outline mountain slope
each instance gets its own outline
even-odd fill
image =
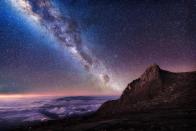
[[[136,111],[146,111],[151,109],[170,108],[186,108],[196,106],[196,72],[176,73],[174,73],[160,69],[159,65],[154,64],[149,67],[146,70],[141,76],[141,77],[135,80],[128,84],[126,88],[123,92],[120,98],[120,99],[105,102],[98,110],[96,114],[100,117],[103,116],[113,116],[114,114],[118,114]]]

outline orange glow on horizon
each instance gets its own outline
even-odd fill
[[[0,100],[7,100],[16,99],[29,98],[33,98],[48,97],[53,97],[57,96],[55,97],[66,96],[118,96],[119,94],[102,93],[100,95],[100,93],[80,92],[74,92],[73,90],[73,92],[61,93],[56,93],[52,92],[54,93],[40,94],[35,94],[37,93],[33,94],[0,94]]]
[[[31,98],[42,97],[51,96],[53,95],[48,95],[34,94],[0,94],[0,100],[7,99],[14,99],[27,98]]]

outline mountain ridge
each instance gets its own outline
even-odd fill
[[[123,113],[139,111],[144,111],[153,109],[164,108],[184,108],[192,106],[196,106],[194,102],[196,99],[194,96],[196,95],[196,71],[190,72],[182,72],[176,73],[168,71],[162,69],[156,64],[151,64],[140,77],[134,80],[130,83],[127,86],[123,92],[119,99],[110,101],[103,103],[101,107],[97,110],[96,115],[100,117],[105,116],[110,116]]]

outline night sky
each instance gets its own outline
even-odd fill
[[[93,95],[116,94],[121,93],[128,83],[140,76],[144,71],[146,67],[153,63],[157,63],[161,68],[175,72],[196,71],[196,0],[0,0],[0,94],[16,94],[26,93],[80,95]]]

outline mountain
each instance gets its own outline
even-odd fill
[[[79,131],[77,130],[86,131],[128,131],[126,130],[133,131],[196,131],[196,101],[196,72],[178,73],[174,73],[160,69],[158,65],[154,64],[149,67],[146,70],[141,76],[141,77],[129,83],[119,99],[105,102],[95,113],[85,116],[79,116],[57,120],[48,121],[40,123],[31,124],[16,128],[15,131],[24,131],[28,130],[35,131],[51,130],[66,131]],[[52,113],[44,112],[44,114],[54,117]],[[60,101],[65,100],[61,98]],[[82,98],[77,98],[78,100]]]
[[[100,117],[111,116],[113,116],[119,114],[125,114],[129,112],[144,111],[148,111],[154,109],[177,108],[185,108],[196,107],[196,71],[192,72],[175,73],[171,72],[161,69],[158,65],[154,64],[150,66],[146,69],[146,70],[138,79],[134,80],[130,83],[127,86],[123,92],[120,98],[116,100],[107,101],[97,110],[96,115]]]

